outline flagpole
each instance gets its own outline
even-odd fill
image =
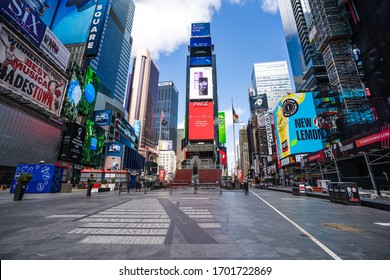
[[[159,172],[160,164],[159,166],[160,156],[160,147],[159,145],[161,140],[161,136],[162,122],[162,116],[163,114],[161,110],[160,117],[159,134],[157,146],[158,153],[158,157],[157,164],[158,164],[157,169],[157,176],[159,176]],[[165,116],[164,117],[165,119]]]
[[[233,146],[234,154],[234,162],[233,166],[234,178],[235,179],[237,171],[236,166],[237,168],[236,163],[236,146],[235,133],[236,135],[235,130],[235,124],[233,112],[233,98],[231,98],[232,102],[232,112],[233,128],[233,132],[234,148]]]

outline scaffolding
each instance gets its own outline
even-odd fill
[[[354,59],[352,51],[352,47],[349,42],[352,34],[348,23],[344,15],[345,11],[343,7],[341,9],[334,0],[312,0],[310,4],[317,32],[316,48],[323,53],[323,57],[329,80],[330,86],[328,92],[323,91],[315,95],[317,102],[316,107],[318,111],[333,110],[338,111],[337,129],[329,130],[326,131],[327,137],[323,140],[331,143],[338,140],[340,135],[344,139],[352,136],[356,133],[362,133],[358,126],[369,124],[375,121],[374,115],[370,101],[366,96],[365,87],[361,80],[361,76]]]

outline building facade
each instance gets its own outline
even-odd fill
[[[158,89],[159,70],[151,58],[151,54],[148,50],[143,48],[138,50],[137,54],[134,60],[132,71],[132,78],[129,89],[129,101],[128,122],[134,126],[138,121],[140,124],[139,141],[139,151],[149,160],[147,153],[148,148],[155,148],[156,119],[157,111]],[[153,161],[157,160],[153,155]]]
[[[173,151],[177,151],[177,127],[178,107],[178,103],[179,93],[175,85],[172,81],[168,81],[164,82],[159,82],[158,86],[157,105],[157,110],[155,126],[155,146],[158,146],[158,140],[171,140],[173,144]],[[165,123],[160,126],[162,113],[163,113]]]

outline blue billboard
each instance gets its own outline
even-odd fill
[[[300,154],[314,152],[323,149],[322,139],[323,135],[321,130],[315,124],[316,112],[312,92],[305,92],[301,93],[293,93],[283,97],[279,102],[274,111],[275,132],[277,140],[279,160],[293,154]]]
[[[206,56],[208,57],[190,57],[190,66],[208,66],[212,65],[212,57],[210,56]]]
[[[196,47],[210,47],[212,45],[211,41],[211,37],[196,37],[194,38],[190,38],[190,46],[191,48]]]
[[[210,36],[210,23],[192,23],[191,33],[191,37],[205,37]]]
[[[112,110],[96,110],[94,114],[94,122],[99,125],[102,126],[109,126],[111,122],[111,120]]]
[[[28,184],[25,193],[40,193],[59,192],[61,188],[61,184],[63,169],[52,164],[19,164],[16,169],[15,175],[10,192],[13,193],[16,187],[18,178],[21,173],[32,174],[33,178]]]
[[[51,28],[54,33],[60,40],[63,44],[67,44],[86,43],[88,35],[90,31],[91,22],[95,11],[96,4],[96,0],[81,0],[77,1],[67,0],[61,0]]]

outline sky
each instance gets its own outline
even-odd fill
[[[251,76],[254,63],[258,63],[285,60],[289,63],[287,48],[278,8],[277,0],[138,0],[134,0],[136,7],[132,33],[133,41],[132,55],[135,56],[138,48],[146,47],[151,53],[153,59],[159,70],[159,81],[173,81],[179,92],[178,128],[184,128],[186,82],[186,59],[190,37],[191,22],[210,22],[211,28],[211,35],[217,62],[217,78],[219,111],[225,111],[227,131],[227,149],[229,168],[233,166],[234,161],[232,115],[232,97],[234,108],[241,121],[247,124],[250,114],[248,88],[251,84]],[[238,134],[241,124],[235,124],[236,140],[238,146]],[[289,65],[290,77],[291,70]]]

